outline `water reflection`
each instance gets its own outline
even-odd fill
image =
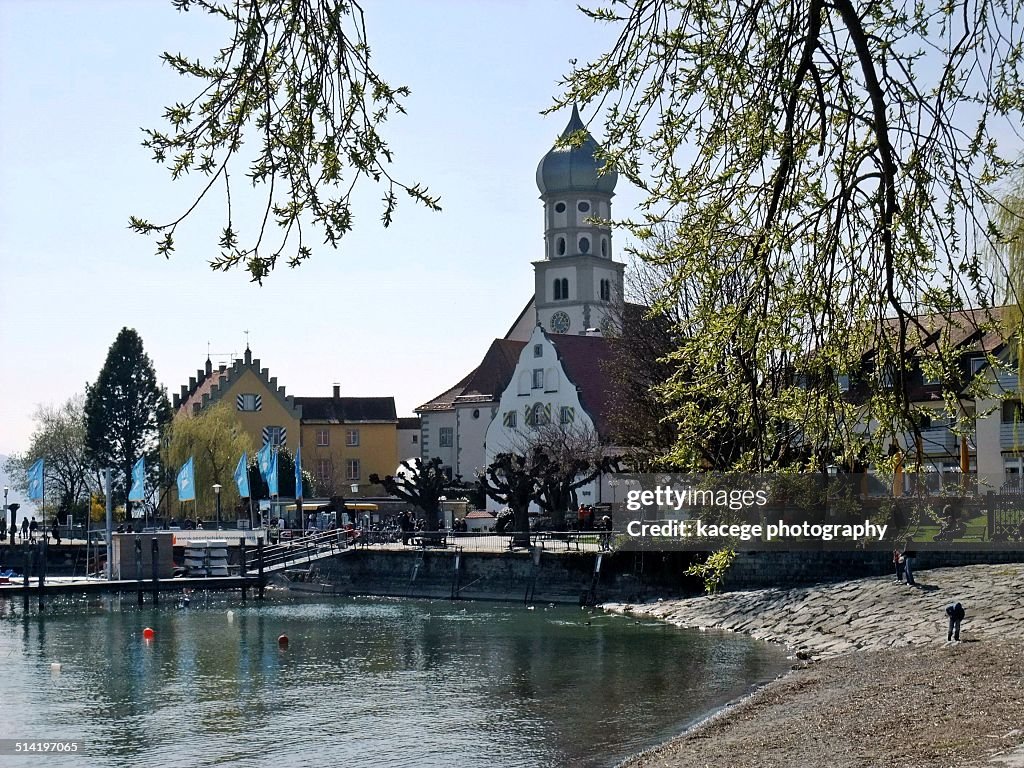
[[[7,660],[2,689],[5,708],[25,715],[13,738],[87,739],[91,751],[81,764],[188,766],[199,765],[298,766],[346,763],[387,766],[602,766],[672,735],[689,722],[783,670],[782,652],[739,636],[695,632],[564,608],[528,610],[519,605],[359,599],[300,601],[285,597],[243,604],[209,596],[180,611],[171,605],[137,607],[133,600],[55,601],[43,617],[8,607],[0,616],[0,657]],[[153,642],[141,639],[145,626],[157,631]],[[280,633],[291,638],[286,652],[277,647]],[[49,675],[52,661],[62,662],[62,675]]]

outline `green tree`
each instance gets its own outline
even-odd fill
[[[658,222],[670,222],[669,238],[647,257],[669,270],[664,301],[673,303],[683,290],[694,298],[671,359],[676,369],[660,392],[679,431],[674,452],[683,460],[710,423],[734,423],[746,442],[734,466],[761,469],[797,460],[820,464],[820,446],[847,459],[881,452],[882,443],[916,424],[906,374],[918,363],[951,371],[957,354],[942,329],[971,324],[993,327],[996,318],[960,315],[959,310],[992,299],[981,261],[991,231],[988,213],[997,184],[1020,169],[1023,161],[1000,154],[999,132],[1020,123],[1022,33],[1020,0],[999,4],[976,0],[916,4],[762,0],[713,4],[665,0],[643,0],[587,12],[618,31],[613,49],[590,63],[575,65],[555,106],[597,102],[605,117],[607,161],[648,194],[641,218],[627,223],[642,241],[658,236]],[[869,381],[866,397],[854,405],[844,398],[836,378],[853,372]],[[957,391],[948,387],[948,407],[957,409]],[[871,421],[879,426],[869,434],[857,426]]]
[[[403,500],[423,511],[426,530],[435,531],[439,529],[441,513],[441,499],[451,481],[443,470],[441,458],[435,457],[425,461],[421,459],[403,460],[400,466],[404,471],[394,476],[388,475],[382,478],[375,473],[370,475],[369,480],[371,484],[381,484],[387,493]]]
[[[251,437],[244,430],[228,405],[222,402],[205,409],[196,416],[180,416],[171,424],[166,433],[165,446],[161,453],[165,465],[177,471],[189,457],[193,457],[196,489],[196,508],[207,517],[212,516],[216,508],[216,498],[212,487],[216,482],[222,486],[221,495],[222,515],[236,506],[239,497],[234,479],[234,471],[242,454],[253,450]]]
[[[104,364],[95,383],[87,386],[84,410],[85,416],[85,441],[87,458],[96,469],[113,468],[115,499],[124,501],[133,466],[140,457],[146,457],[147,485],[154,488],[159,478],[159,439],[164,426],[170,421],[171,408],[164,390],[159,386],[150,360],[144,351],[141,339],[133,329],[123,328],[111,346]],[[131,502],[125,508],[130,516]]]
[[[166,130],[145,130],[144,146],[152,150],[154,161],[167,167],[175,181],[199,174],[199,193],[182,215],[172,221],[155,224],[133,215],[129,227],[141,234],[160,234],[156,252],[169,257],[174,250],[174,231],[213,190],[224,189],[225,223],[220,240],[220,254],[210,262],[215,271],[243,264],[255,281],[262,282],[283,255],[292,267],[312,255],[301,228],[304,216],[323,231],[325,241],[335,248],[352,226],[351,193],[359,181],[369,179],[384,186],[382,224],[389,226],[401,193],[437,211],[439,201],[418,184],[401,183],[391,173],[392,154],[380,130],[391,114],[405,112],[402,102],[410,94],[407,86],[392,87],[373,69],[362,6],[353,0],[259,0],[243,3],[224,3],[213,0],[173,0],[180,12],[196,7],[223,22],[229,38],[209,64],[167,51],[161,57],[173,70],[198,82],[198,94],[188,102],[174,104],[165,110]],[[267,191],[265,206],[257,221],[247,227],[237,221],[231,199],[231,169],[248,142],[252,148],[244,178]]]
[[[85,433],[84,397],[78,394],[59,406],[39,406],[34,415],[36,424],[26,453],[9,457],[6,466],[12,483],[21,493],[27,493],[27,470],[38,458],[43,458],[45,471],[44,489],[47,499],[43,501],[45,512],[55,513],[63,520],[69,515],[79,516],[84,522],[90,490],[95,484],[95,478],[90,472],[86,456]]]

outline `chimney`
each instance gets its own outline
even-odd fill
[[[185,385],[181,385],[180,392],[180,398],[183,402],[188,396],[188,387]]]
[[[333,383],[333,397],[336,399],[340,398],[340,383]]]
[[[179,394],[175,393],[172,396],[172,404],[174,409],[176,410],[179,408],[181,400]]]
[[[194,391],[197,385],[197,381],[195,377],[189,377],[189,392]]]

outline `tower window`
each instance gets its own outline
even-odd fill
[[[601,238],[601,254],[604,258],[608,256],[608,245],[607,238]]]
[[[611,297],[610,284],[610,280],[606,279],[602,279],[600,282],[600,296],[601,300],[605,301],[609,301]]]
[[[559,278],[554,280],[554,300],[566,300],[569,298],[568,285],[568,278]]]
[[[581,237],[579,241],[579,248],[580,252],[585,254],[589,252],[590,248],[590,242],[589,238],[585,237]]]
[[[533,348],[533,355],[536,359],[543,356],[543,345],[539,344],[535,344]]]
[[[590,212],[590,206],[589,202],[585,201],[580,201],[577,207],[580,212],[585,213]]]
[[[556,249],[559,256],[564,255],[566,248],[565,237],[559,237],[557,241]]]
[[[564,213],[566,209],[566,206],[564,202],[556,202],[554,209],[556,213]]]

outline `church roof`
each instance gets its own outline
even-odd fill
[[[452,409],[457,403],[484,402],[497,401],[511,380],[521,351],[526,342],[496,339],[491,344],[481,363],[454,386],[414,410],[419,411],[440,411]]]
[[[382,422],[398,422],[394,397],[295,397],[295,403],[302,407],[303,423],[321,422],[326,423]]]
[[[547,334],[556,351],[568,378],[577,388],[581,404],[594,421],[598,434],[605,438],[609,433],[609,419],[613,394],[611,380],[606,372],[607,364],[612,355],[612,346],[608,339],[600,336],[590,336]]]
[[[609,195],[613,194],[618,174],[612,169],[603,174],[598,172],[604,167],[604,161],[595,156],[600,147],[594,138],[590,135],[580,117],[577,107],[574,104],[572,115],[557,144],[542,158],[537,168],[536,181],[542,195],[564,192],[597,192]],[[577,146],[566,146],[561,143],[580,131],[584,132],[584,140]]]
[[[593,419],[599,435],[608,435],[608,418],[612,403],[611,382],[605,371],[606,365],[612,354],[610,340],[597,336],[546,334],[555,348],[567,378],[577,387],[581,403]],[[496,402],[509,385],[526,342],[494,339],[481,363],[455,386],[415,409],[417,412],[450,410],[459,404],[475,402]]]

